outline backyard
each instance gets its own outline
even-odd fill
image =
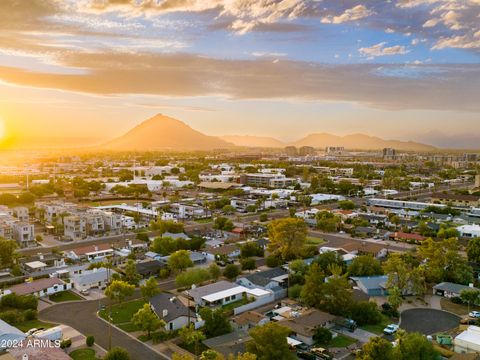
[[[29,330],[34,328],[38,329],[42,328],[45,329],[50,328],[56,326],[56,324],[49,323],[43,322],[37,319],[33,319],[35,320],[31,320],[20,322],[22,323],[15,324],[15,328],[16,327],[23,332],[27,332]]]

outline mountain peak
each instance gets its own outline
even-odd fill
[[[198,150],[209,150],[232,147],[232,144],[213,136],[209,136],[193,129],[182,121],[173,118],[159,113],[141,123],[122,136],[104,145],[105,148],[122,151],[133,150],[145,151],[166,149],[175,150],[185,150],[189,151]]]

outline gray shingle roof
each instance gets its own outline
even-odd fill
[[[150,299],[150,304],[152,309],[159,318],[163,320],[167,323],[179,317],[184,316],[189,316],[189,312],[188,308],[177,298],[171,294],[163,293],[156,295]],[[194,317],[194,312],[191,312],[190,315]],[[164,310],[168,313],[164,317]]]

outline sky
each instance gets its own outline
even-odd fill
[[[196,129],[211,135],[241,134],[272,136],[286,141],[295,140],[313,132],[327,132],[342,135],[361,132],[386,138],[422,141],[438,146],[464,148],[478,148],[480,133],[480,0],[114,0],[1,0],[0,5],[0,135],[5,145],[16,140],[77,144],[100,142],[119,136],[143,120],[160,113],[182,120]]]

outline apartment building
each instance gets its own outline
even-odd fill
[[[13,234],[14,238],[22,247],[26,247],[31,246],[35,244],[34,225],[27,222],[21,221],[14,221],[13,224]]]
[[[178,203],[170,204],[170,213],[176,214],[177,218],[182,219],[194,219],[207,217],[208,213],[205,208],[199,205],[195,204],[190,205]]]
[[[438,193],[434,193],[431,197],[433,202],[443,204],[450,204],[454,206],[461,207],[480,207],[480,196],[473,195],[453,194]]]
[[[78,215],[71,215],[64,218],[64,237],[73,241],[80,240],[86,238],[87,234],[87,223],[86,218]]]
[[[240,183],[252,186],[259,187],[268,187],[281,188],[291,186],[296,183],[296,179],[288,178],[281,174],[267,173],[249,173],[240,175]]]

